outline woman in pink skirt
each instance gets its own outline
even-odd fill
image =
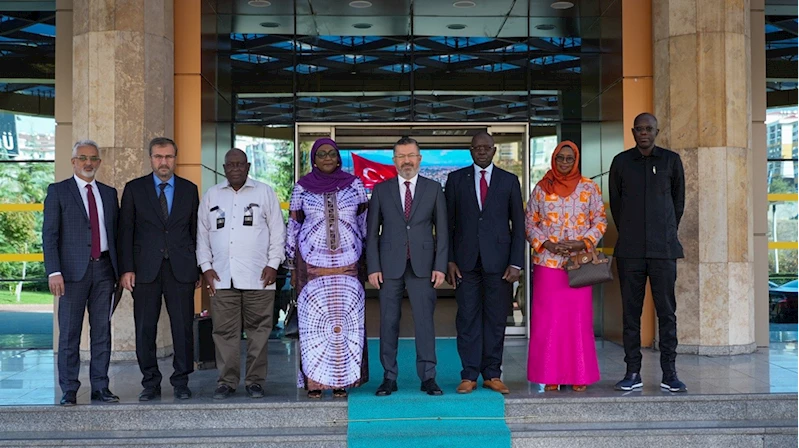
[[[552,156],[551,168],[535,187],[527,204],[526,219],[526,234],[534,250],[533,263],[531,322],[531,334],[528,355],[528,381],[545,384],[545,391],[557,390],[560,385],[572,385],[574,391],[584,391],[587,385],[594,383],[600,378],[593,332],[592,287],[570,288],[564,266],[570,253],[596,246],[606,230],[607,221],[600,189],[596,183],[582,176],[579,169],[580,154],[577,145],[570,141],[559,143]]]

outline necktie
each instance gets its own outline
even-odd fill
[[[165,221],[168,220],[169,215],[167,199],[166,200],[165,189],[168,185],[167,183],[163,182],[159,186],[161,191],[160,192],[159,199],[162,215]]]
[[[89,208],[89,215],[91,234],[91,252],[90,257],[93,259],[100,259],[101,251],[99,220],[95,197],[93,193],[93,189],[91,184],[86,184],[87,192],[87,197]]]
[[[404,208],[404,212],[406,221],[410,220],[410,215],[413,201],[411,192],[410,187],[410,181],[405,181],[404,183],[406,187],[405,195]]]
[[[410,188],[410,181],[405,181],[404,183],[406,187],[405,195],[404,208],[404,213],[406,221],[409,221],[411,212],[412,204],[412,196]],[[406,258],[410,260],[410,244],[409,239],[406,243]]]
[[[481,211],[485,206],[485,201],[487,196],[488,188],[488,184],[485,176],[486,174],[486,170],[480,170],[481,175],[479,187],[480,189],[480,197]]]

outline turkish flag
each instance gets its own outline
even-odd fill
[[[377,184],[386,180],[397,176],[397,171],[395,166],[372,161],[352,153],[353,167],[354,174],[361,180],[366,188],[371,190]]]

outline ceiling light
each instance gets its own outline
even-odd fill
[[[456,1],[453,3],[453,7],[458,8],[470,8],[476,6],[476,4],[474,1],[466,0],[458,0],[460,1]]]
[[[356,0],[349,2],[349,6],[353,8],[363,9],[364,8],[368,8],[372,6],[372,2],[365,0]]]
[[[352,26],[357,29],[370,29],[373,25],[369,23],[355,23],[357,24],[353,24]]]
[[[264,22],[260,23],[260,26],[266,28],[276,28],[280,27],[280,24],[275,22]]]
[[[267,0],[251,0],[247,2],[250,6],[257,7],[266,7],[271,6],[271,2]]]
[[[555,25],[551,24],[538,24],[540,25],[536,25],[535,27],[537,30],[548,31],[554,30],[556,28]]]
[[[462,30],[466,28],[467,26],[463,24],[451,24],[447,25],[447,28],[451,30]]]
[[[555,1],[549,6],[554,9],[563,10],[571,8],[575,5],[575,4],[569,1]]]

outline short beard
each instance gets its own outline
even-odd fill
[[[93,172],[88,172],[82,169],[81,168],[80,173],[81,175],[85,177],[90,179],[94,179],[96,175],[96,170],[92,171]]]

